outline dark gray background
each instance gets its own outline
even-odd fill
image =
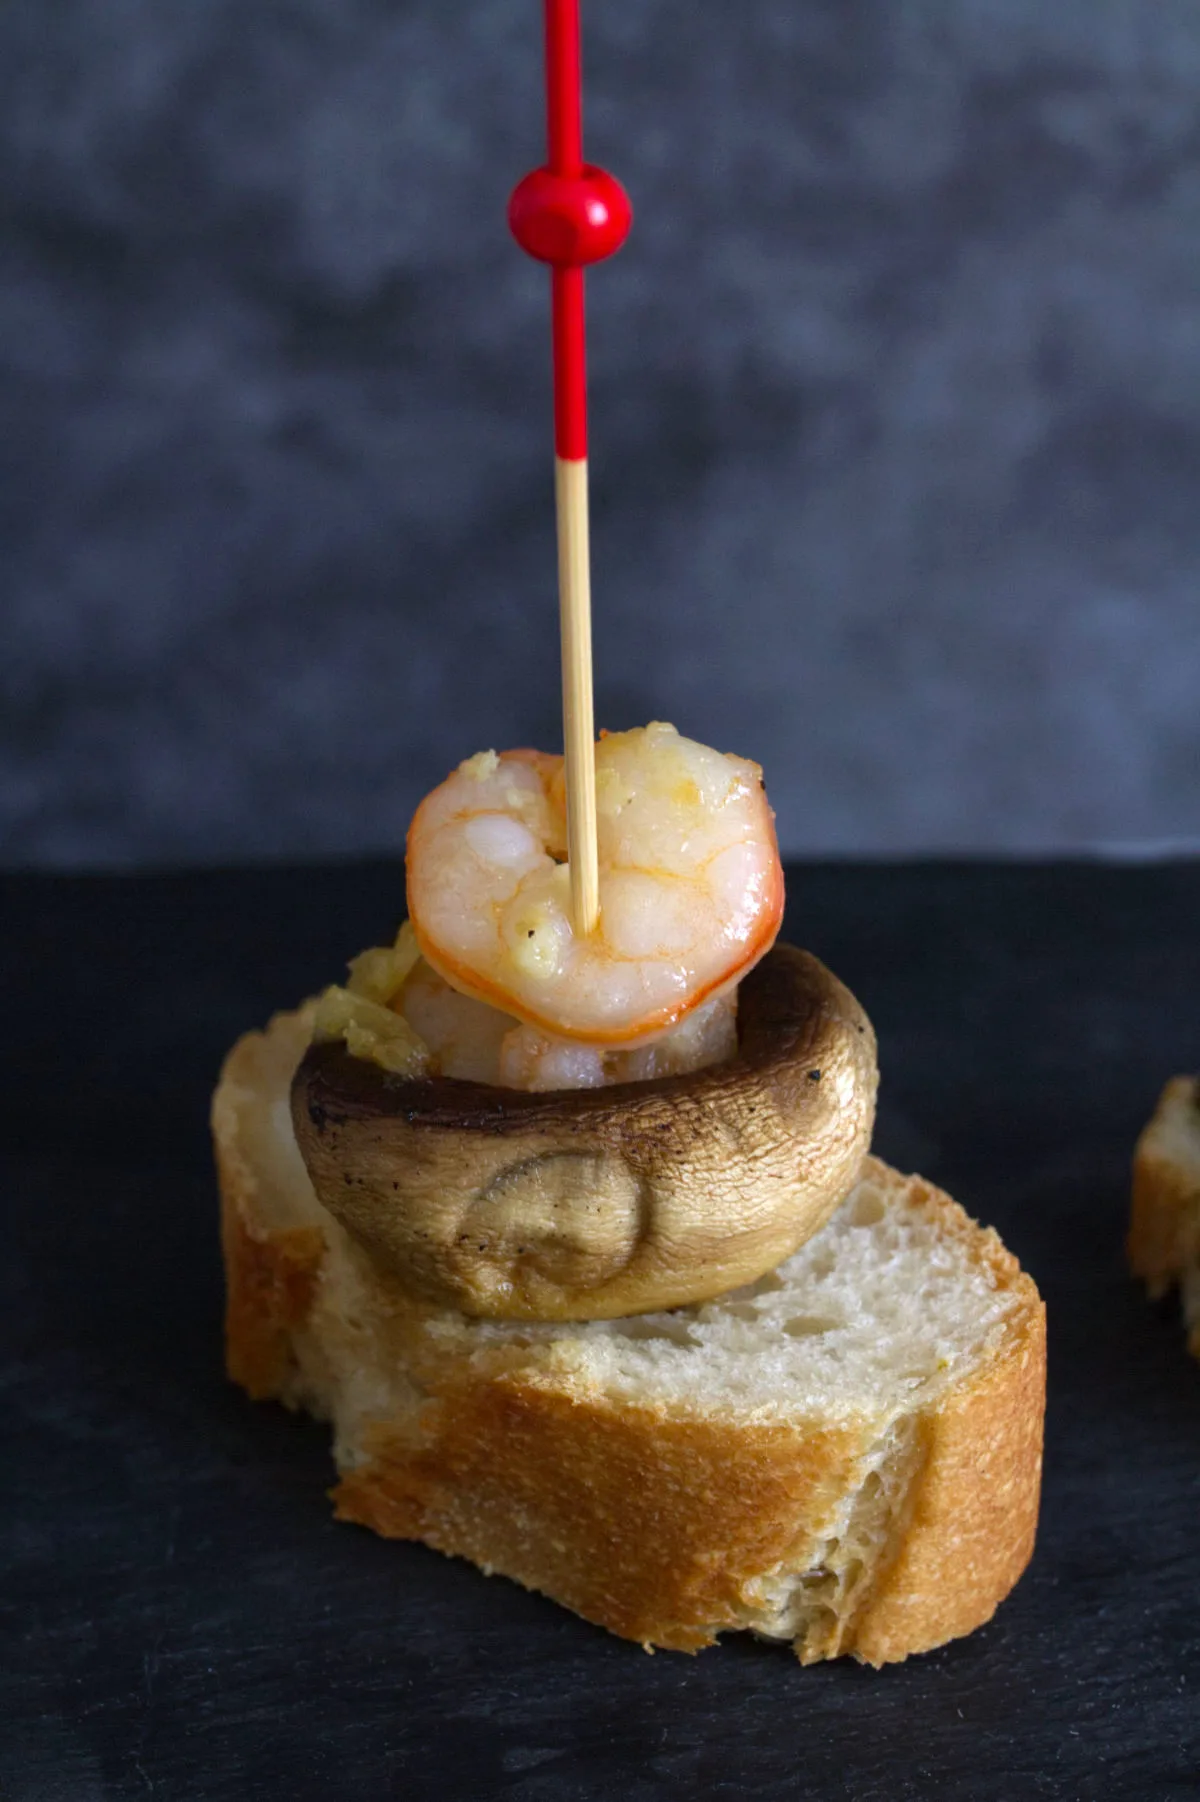
[[[590,153],[626,179],[639,214],[631,246],[591,282],[599,717],[611,727],[657,718],[764,762],[786,849],[1013,847],[1200,839],[1200,16],[1190,0],[594,0],[586,7]],[[50,864],[189,860],[398,846],[414,800],[461,756],[484,745],[558,741],[544,278],[505,237],[507,189],[541,154],[538,5],[522,0],[10,0],[0,12],[0,533],[2,537],[0,856]]]

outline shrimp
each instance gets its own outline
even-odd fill
[[[725,991],[701,1005],[679,1023],[646,1044],[633,1048],[607,1048],[552,1037],[528,1025],[517,1026],[501,1041],[495,1081],[502,1086],[530,1090],[570,1089],[639,1082],[692,1072],[730,1059],[737,1051],[736,991]]]
[[[555,1037],[454,990],[421,958],[389,1004],[416,1034],[416,1041],[441,1076],[502,1087],[538,1091],[600,1087],[687,1073],[731,1058],[737,1050],[736,991],[728,991],[701,1005],[677,1025],[645,1045],[632,1049],[601,1047]]]
[[[400,1012],[434,1058],[439,1073],[454,1079],[500,1085],[501,1047],[518,1024],[512,1017],[453,989],[422,959],[418,962],[391,1006]]]
[[[659,724],[602,737],[596,752],[600,902],[600,926],[586,938],[574,934],[570,912],[563,759],[535,752],[481,753],[462,764],[418,809],[407,837],[408,912],[423,956],[451,987],[552,1038],[597,1047],[645,1045],[733,986],[771,948],[782,920],[784,889],[772,814],[757,764],[719,753],[681,736],[671,725]]]

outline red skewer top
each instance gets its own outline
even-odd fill
[[[578,0],[545,0],[545,73],[548,132],[548,166],[555,175],[576,178],[582,171],[582,66],[580,13]]]
[[[511,197],[508,214],[511,232],[524,251],[553,268],[553,338],[556,454],[563,460],[584,460],[587,454],[586,348],[583,271],[586,265],[609,257],[626,241],[632,221],[632,210],[624,189],[609,173],[583,162],[581,42],[579,0],[545,0],[546,79],[548,163],[524,178]]]

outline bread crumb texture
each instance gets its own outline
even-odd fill
[[[317,1201],[295,1144],[287,1101],[291,1076],[312,1032],[312,1009],[300,1009],[241,1039],[228,1058],[212,1108],[223,1208],[229,1374],[257,1399],[272,1397],[332,1422],[339,1482],[333,1493],[337,1516],[465,1558],[540,1591],[611,1631],[647,1646],[696,1651],[733,1628],[791,1642],[803,1663],[850,1653],[875,1666],[936,1646],[987,1621],[1032,1554],[1039,1494],[1045,1378],[1045,1321],[1038,1290],[999,1241],[938,1190],[872,1159],[830,1224],[770,1275],[708,1303],[613,1321],[541,1324],[478,1321],[401,1298]]]
[[[1154,1115],[1139,1138],[1133,1161],[1133,1193],[1129,1248],[1130,1263],[1135,1274],[1143,1279],[1151,1296],[1159,1298],[1174,1286],[1179,1286],[1190,1351],[1200,1358],[1200,1077],[1176,1077],[1166,1084]]]

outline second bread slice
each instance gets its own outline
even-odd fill
[[[1166,1083],[1154,1115],[1139,1138],[1133,1165],[1133,1198],[1129,1243],[1130,1264],[1153,1297],[1159,1297],[1178,1284],[1190,1351],[1200,1358],[1200,1078],[1178,1077]]]

